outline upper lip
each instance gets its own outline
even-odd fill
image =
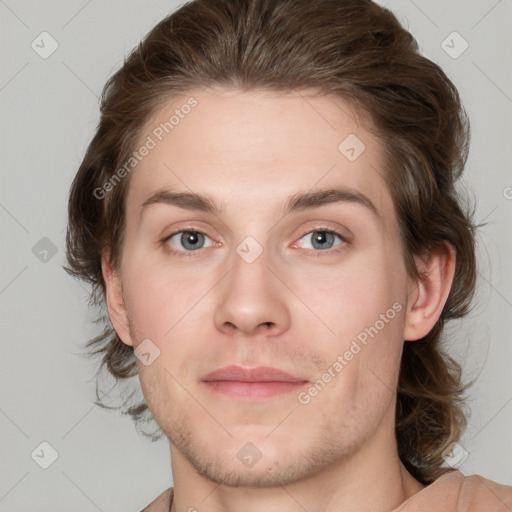
[[[222,367],[207,374],[201,379],[206,382],[213,381],[234,381],[257,382],[305,382],[305,379],[295,377],[284,371],[276,368],[263,366],[251,368],[246,368],[234,365]]]

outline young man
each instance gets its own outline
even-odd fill
[[[145,511],[333,511],[512,510],[512,488],[475,475],[468,477],[444,464],[454,452],[466,422],[460,401],[465,388],[457,374],[459,366],[438,348],[444,321],[466,314],[475,286],[474,224],[461,206],[454,187],[467,159],[468,125],[455,87],[437,66],[418,54],[415,41],[390,12],[369,1],[193,0],[157,25],[107,84],[103,97],[101,122],[71,189],[69,208],[68,272],[94,283],[96,300],[106,302],[112,329],[92,341],[112,375],[121,380],[138,373],[146,402],[126,409],[137,420],[149,412],[170,442],[174,487],[163,492]]]

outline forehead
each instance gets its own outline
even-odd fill
[[[212,196],[222,204],[250,205],[254,208],[281,207],[293,193],[338,186],[364,193],[383,213],[393,207],[383,176],[383,152],[379,142],[368,130],[368,121],[348,101],[338,98],[314,95],[315,91],[288,92],[250,91],[217,88],[187,93],[172,98],[152,115],[139,136],[138,147],[148,143],[152,148],[131,173],[126,208],[135,215],[149,195],[160,189],[169,188]]]

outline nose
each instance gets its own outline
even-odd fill
[[[289,302],[291,298],[289,290],[283,284],[282,280],[275,275],[280,273],[270,264],[267,254],[264,250],[254,261],[250,262],[245,260],[235,252],[232,261],[232,267],[226,278],[222,280],[222,287],[217,297],[218,303],[214,318],[217,329],[232,336],[242,334],[248,337],[263,334],[270,336],[276,336],[288,329],[290,324]]]

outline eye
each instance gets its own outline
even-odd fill
[[[167,252],[171,254],[189,257],[194,256],[202,249],[216,245],[209,236],[202,232],[197,230],[181,230],[171,234],[162,240]],[[305,233],[300,240],[305,239],[311,241],[311,247],[305,246],[301,243],[300,247],[317,251],[317,256],[321,253],[328,253],[342,251],[348,240],[340,233],[331,229],[326,228],[324,229],[318,229]],[[204,245],[207,238],[211,242],[207,245]],[[336,237],[341,240],[335,245]]]
[[[335,230],[327,229],[318,229],[313,231],[310,231],[302,236],[301,239],[311,240],[312,247],[301,245],[302,248],[311,249],[322,252],[326,252],[335,247],[334,252],[341,250],[344,247],[338,247],[341,245],[343,246],[342,242],[347,242],[346,238]],[[338,244],[334,245],[336,237],[341,240]]]
[[[196,230],[182,230],[172,234],[165,238],[162,242],[166,247],[168,252],[174,254],[189,256],[189,253],[205,248],[204,243],[206,237],[211,241],[210,237],[204,233]],[[172,244],[172,243],[180,245],[185,249],[178,248],[177,250]],[[212,243],[205,247],[209,247],[214,244]]]

